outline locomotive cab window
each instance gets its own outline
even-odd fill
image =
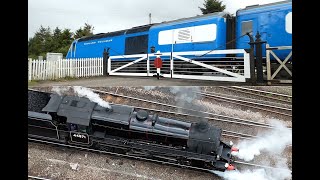
[[[136,54],[143,54],[147,53],[148,49],[148,35],[143,35],[139,36],[127,37],[125,41],[125,55]]]
[[[285,28],[287,33],[292,34],[292,12],[289,12],[285,17]]]
[[[251,20],[249,21],[243,21],[241,24],[241,35],[245,35],[247,32],[252,33],[253,29],[253,24]]]
[[[74,124],[70,123],[69,126],[69,130],[72,131],[80,132],[85,133],[90,133],[91,131],[91,127],[83,126],[85,125]]]
[[[83,133],[87,133],[87,127],[82,125],[78,125],[78,131]]]
[[[72,50],[70,51],[75,52],[75,41],[72,45]]]

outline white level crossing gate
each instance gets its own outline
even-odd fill
[[[211,52],[205,51],[179,52],[172,52],[162,53],[161,58],[166,59],[160,73],[162,77],[173,78],[194,79],[205,80],[239,82],[244,82],[251,77],[250,72],[250,66],[249,53],[242,49],[231,49],[229,50],[216,50]],[[153,76],[156,74],[156,70],[152,63],[157,56],[154,54],[138,54],[136,55],[110,56],[107,63],[107,71],[109,75],[139,76]],[[242,54],[241,57],[233,58],[217,58],[209,60],[202,60],[211,55],[227,55],[230,54]],[[190,59],[191,56],[196,57],[195,59]],[[130,66],[135,66],[131,68]]]
[[[292,72],[287,66],[289,62],[289,60],[292,56],[292,46],[286,46],[270,47],[270,45],[268,44],[266,44],[266,55],[267,73],[267,80],[269,85],[270,85],[272,80],[275,80],[275,78],[280,71],[280,70],[284,69],[292,78]],[[280,59],[275,53],[273,50],[289,50],[291,49],[290,53],[288,54],[284,60],[280,60]],[[278,67],[273,73],[271,70],[271,56],[273,56],[280,65]],[[277,80],[281,83],[292,83],[292,80],[284,79],[279,79]]]

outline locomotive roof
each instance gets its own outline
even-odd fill
[[[79,124],[80,125],[88,126],[90,122],[91,116],[91,114],[96,103],[90,101],[89,99],[75,96],[61,96],[57,94],[51,94],[51,98],[48,103],[43,109],[43,111],[50,112],[56,112],[58,116],[63,116],[67,118],[67,123]]]
[[[191,22],[195,20],[204,20],[208,19],[212,17],[222,17],[228,14],[229,13],[223,12],[217,12],[215,13],[211,13],[203,15],[199,15],[191,17],[178,19],[170,21],[165,21],[159,24],[154,26],[155,27],[164,25],[175,24],[178,22],[181,23],[181,22],[185,23],[187,22]]]
[[[130,34],[134,33],[147,31],[152,27],[158,27],[158,26],[174,24],[184,22],[182,23],[190,22],[196,20],[203,20],[208,19],[211,17],[221,17],[226,15],[229,13],[221,12],[217,12],[215,13],[211,13],[203,15],[201,15],[185,18],[178,19],[170,21],[164,21],[160,23],[156,23],[139,26],[133,27],[129,29],[121,30],[112,32],[104,33],[99,33],[91,36],[83,37],[78,40],[78,42],[91,40],[103,38],[107,37],[120,36],[118,35]]]
[[[121,30],[112,32],[104,33],[99,33],[91,36],[83,37],[78,40],[78,42],[91,40],[103,38],[107,37],[120,36],[118,35],[130,34],[140,32],[148,31],[153,24],[148,24],[146,25],[145,25],[133,27],[129,29]]]
[[[107,109],[97,105],[92,113],[91,117],[94,119],[100,120],[103,121],[110,122],[127,125],[129,124],[129,120],[130,116],[134,109],[135,108],[127,106],[121,105],[111,105],[111,109],[113,110],[107,111],[105,110]]]
[[[259,4],[248,6],[244,7],[246,8],[240,9],[236,12],[238,13],[238,11],[243,11],[255,9],[267,7],[278,5],[287,4],[292,3],[292,0],[285,0],[287,1],[282,1],[271,3],[259,5]]]

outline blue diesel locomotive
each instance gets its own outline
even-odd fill
[[[245,33],[250,32],[254,36],[258,30],[262,37],[262,41],[266,41],[271,46],[292,46],[292,0],[262,5],[257,5],[251,6],[238,10],[235,17],[223,12],[209,14],[166,22],[151,24],[114,32],[104,33],[97,34],[89,37],[84,37],[76,40],[72,43],[68,52],[66,58],[85,58],[102,57],[104,49],[109,49],[110,56],[153,53],[158,50],[163,53],[168,52],[206,51],[230,49],[250,49],[249,38]],[[283,60],[289,52],[284,51],[279,52],[278,57]],[[263,45],[263,55],[265,58],[265,45]]]

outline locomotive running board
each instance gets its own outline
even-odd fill
[[[162,77],[169,78],[192,79],[205,80],[218,81],[241,82],[246,82],[246,79],[251,79],[250,70],[250,58],[249,53],[242,49],[230,49],[228,50],[217,50],[209,52],[207,51],[176,52],[171,53],[171,52],[162,53],[161,58],[165,59],[169,59],[170,63],[170,68],[169,73],[165,74],[160,72]],[[107,71],[109,75],[132,76],[147,76],[151,77],[155,74],[150,72],[150,60],[155,58],[158,55],[154,54],[135,54],[137,55],[114,56],[110,56],[108,59]],[[240,64],[233,67],[240,66],[244,68],[239,70],[244,72],[235,72],[235,70],[227,70],[211,64],[206,64],[205,62],[201,62],[188,58],[188,56],[199,57],[206,55],[227,55],[230,54],[243,54],[243,59],[239,58],[236,60],[225,61],[225,66],[233,66],[227,63],[238,63]],[[185,63],[186,64],[190,63],[200,67],[209,71],[213,73],[218,73],[221,75],[187,75],[179,73],[174,71],[176,67],[175,66],[177,60]],[[119,72],[119,71],[144,60],[146,60],[146,67],[142,67],[146,69],[146,72],[144,73]],[[111,68],[114,63],[121,61],[128,60],[128,63],[116,68],[112,70]]]
[[[89,151],[98,153],[102,153],[106,154],[119,156],[122,157],[131,158],[139,160],[148,161],[152,162],[157,163],[175,166],[177,167],[184,168],[192,169],[201,171],[205,171],[211,173],[212,173],[213,170],[212,169],[208,169],[185,165],[169,162],[157,160],[143,157],[129,155],[127,154],[123,154],[111,152],[100,150],[84,147],[71,145],[65,144],[62,143],[49,141],[38,139],[28,137],[28,141],[33,142],[48,144],[55,145],[63,147],[72,148],[76,149]]]

